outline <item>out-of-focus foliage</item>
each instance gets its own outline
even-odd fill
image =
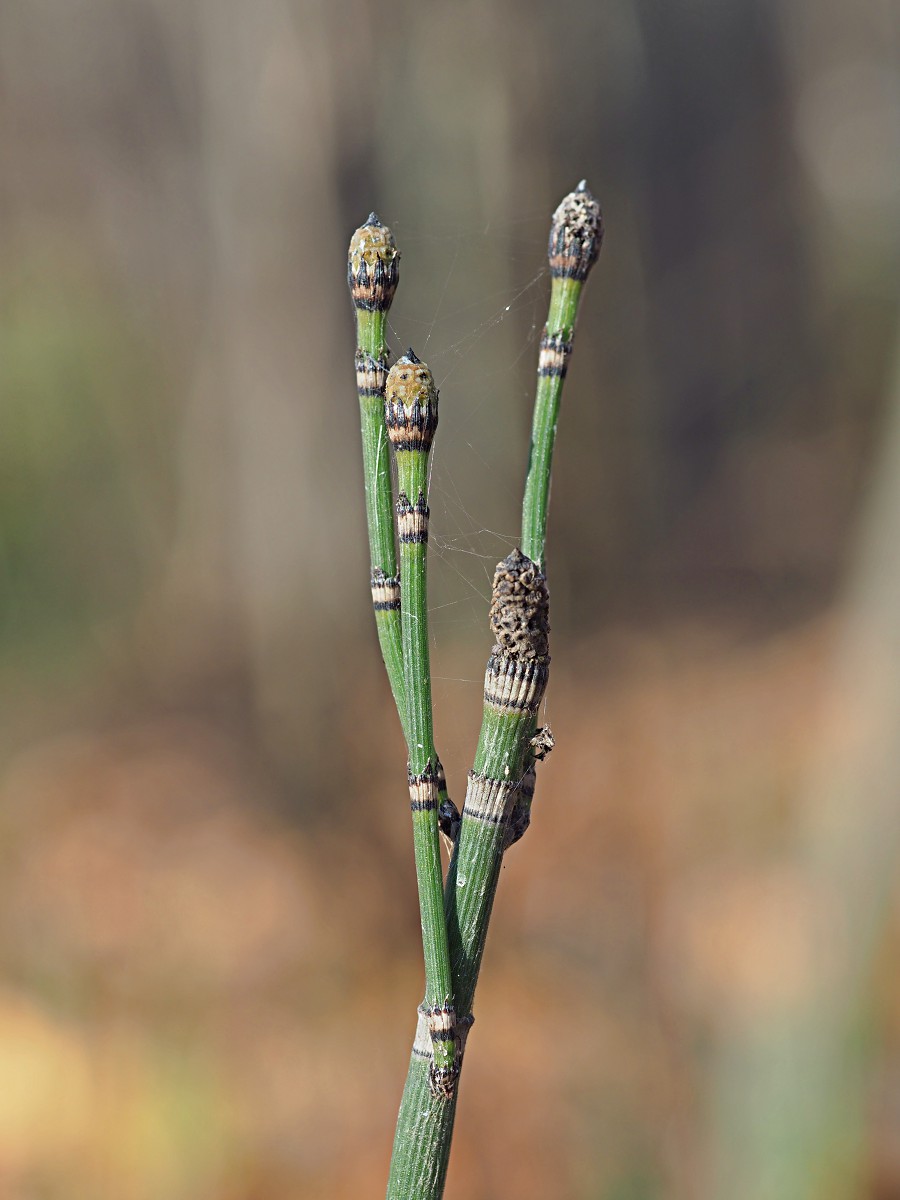
[[[3,0],[0,28],[0,1195],[15,1200],[282,1200],[379,1194],[422,980],[401,744],[371,628],[345,254],[350,231],[375,207],[404,253],[392,335],[430,362],[442,391],[432,490],[434,667],[439,738],[457,798],[473,753],[487,636],[487,573],[515,542],[537,344],[546,301],[545,236],[554,203],[584,175],[603,204],[608,237],[585,299],[560,429],[550,533],[554,668],[547,710],[558,747],[543,768],[532,828],[505,868],[467,1063],[447,1198],[886,1200],[900,1195],[900,978],[896,969],[900,659],[891,614],[900,604],[894,424],[900,204],[900,95],[897,15],[877,0],[571,3],[272,0]]]

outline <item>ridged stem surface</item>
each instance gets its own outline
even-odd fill
[[[443,875],[441,866],[438,821],[440,768],[434,744],[428,621],[427,564],[429,512],[427,501],[429,451],[437,424],[438,398],[431,373],[411,351],[393,366],[386,382],[385,406],[387,434],[395,452],[398,485],[397,524],[400,563],[400,608],[409,782],[425,967],[425,993],[422,1010],[429,1024],[433,1055],[432,1090],[448,1099],[456,1082],[456,1052],[453,992],[443,902]]]
[[[539,367],[534,410],[530,454],[523,501],[522,532],[522,551],[539,565],[544,562],[552,461],[567,360],[573,337],[578,305],[583,286],[578,280],[562,277],[553,279],[548,317],[542,341],[542,358],[555,357],[560,365]],[[561,348],[555,356],[547,353],[546,347],[555,343]]]
[[[389,682],[405,738],[409,742],[408,711],[401,626],[401,600],[395,540],[395,513],[391,473],[390,450],[385,421],[385,385],[389,356],[385,338],[386,313],[357,308],[356,313],[357,335],[356,373],[360,411],[367,524],[370,553],[372,598],[378,639]],[[438,794],[441,813],[447,824],[458,815],[449,797],[443,772],[438,761]]]

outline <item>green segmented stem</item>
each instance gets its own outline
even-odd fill
[[[399,253],[389,228],[374,214],[353,234],[348,257],[348,281],[355,307],[357,334],[356,372],[361,424],[367,525],[370,551],[372,598],[379,644],[404,736],[408,739],[399,591],[389,445],[384,416],[384,392],[389,360],[385,331],[387,314],[398,282]],[[438,792],[443,829],[449,834],[458,821],[458,814],[449,797],[443,770],[438,763]]]
[[[585,281],[598,255],[602,243],[603,225],[599,207],[583,180],[578,188],[564,199],[554,215],[548,249],[552,280],[548,318],[541,338],[529,460],[523,499],[521,544],[523,552],[536,563],[544,565],[552,463],[562,393],[573,343],[579,303]],[[529,795],[523,797],[521,821],[528,823],[534,786]],[[529,746],[536,733],[537,722],[535,718],[528,733]],[[534,755],[526,756],[526,765],[534,766]]]
[[[474,767],[470,774],[460,830],[445,888],[445,908],[457,1013],[457,1045],[461,1064],[492,906],[508,833],[508,821],[522,775],[530,728],[547,681],[546,626],[547,607],[544,577],[518,550],[497,567],[491,623],[498,641],[487,663],[483,718]],[[412,1053],[397,1126],[387,1194],[389,1200],[439,1200],[443,1190],[453,1131],[456,1095],[446,1106],[438,1105],[428,1091],[428,1063],[423,1057],[423,1040],[420,1030]],[[525,585],[521,590],[537,598],[538,629],[523,639],[501,619],[511,613],[510,605],[504,602],[498,583],[513,577]]]
[[[373,212],[351,239],[348,257],[348,283],[355,309],[357,334],[356,373],[360,410],[367,523],[377,633],[390,684],[402,723],[405,712],[399,606],[395,603],[397,570],[390,454],[384,420],[384,390],[389,360],[385,331],[387,314],[394,296],[399,276],[399,254],[391,232]]]
[[[535,761],[532,746],[538,709],[546,684],[547,640],[535,634],[534,611],[547,603],[543,571],[552,458],[562,389],[572,345],[578,305],[585,280],[598,255],[602,239],[602,221],[599,206],[583,181],[558,207],[552,219],[548,250],[552,281],[548,319],[541,342],[529,464],[523,500],[522,554],[515,552],[497,570],[491,620],[505,653],[491,655],[486,678],[484,713],[475,764],[475,774],[514,782],[516,792]],[[472,820],[468,792],[457,849],[448,873],[447,906],[458,1016],[465,1019],[470,1013],[506,839],[506,829],[489,828],[489,822]],[[509,620],[503,618],[504,605],[510,604],[509,585],[497,591],[504,578],[514,580],[513,597],[523,591],[532,597],[529,621],[522,640],[509,634]],[[490,705],[492,666],[498,659],[524,676],[518,692],[513,688],[509,706]],[[515,806],[515,796],[503,808],[508,821]]]
[[[486,665],[483,714],[474,767],[470,773],[457,848],[450,865],[445,896],[452,969],[460,1020],[470,1017],[500,867],[510,832],[509,825],[530,753],[530,732],[546,687],[549,670],[549,599],[544,574],[532,560],[516,549],[496,568],[490,622],[496,641]]]
[[[434,750],[427,616],[426,528],[421,541],[401,542],[400,551],[401,605],[401,624],[406,700],[406,717],[410,770],[415,774],[421,773],[429,764],[436,768],[436,754]],[[413,461],[421,455],[398,454],[398,521],[406,520],[412,525],[427,523],[429,515],[424,490],[420,484],[421,468]],[[407,487],[411,487],[415,503],[409,504]]]
[[[552,460],[562,391],[572,345],[579,301],[585,280],[599,253],[603,234],[602,220],[598,204],[584,181],[564,199],[554,214],[548,250],[552,281],[548,317],[541,341],[530,453],[523,502],[522,551],[541,566],[544,561]]]
[[[458,1023],[459,1069],[504,851],[509,840],[518,794],[533,789],[533,741],[537,712],[547,679],[547,603],[545,581],[540,568],[544,558],[551,464],[562,387],[582,285],[598,254],[603,232],[599,207],[583,182],[557,209],[551,226],[549,257],[553,283],[547,326],[542,340],[531,449],[523,507],[522,548],[498,566],[491,615],[497,642],[487,665],[483,719],[460,828],[446,883],[445,904]],[[443,1194],[459,1090],[443,1105],[430,1093],[427,1055],[420,1027],[413,1049],[397,1124],[387,1194],[388,1200],[440,1200]],[[519,622],[509,623],[510,603],[519,604]]]
[[[437,396],[430,370],[410,351],[391,368],[386,382],[385,407],[387,434],[395,452],[398,479],[397,526],[400,551],[401,630],[409,778],[426,977],[423,1009],[430,1024],[433,1053],[432,1087],[449,1099],[456,1081],[456,1056],[454,1004],[443,902],[443,885],[438,834],[439,764],[434,744],[428,629],[427,578],[428,507],[426,502],[429,452],[437,423]]]
[[[485,707],[479,748],[474,773],[475,778],[498,781],[510,794],[505,803],[497,796],[493,800],[490,816],[480,820],[473,818],[467,797],[456,853],[451,861],[446,887],[448,927],[451,933],[451,961],[459,1019],[470,1016],[507,835],[506,822],[511,813],[516,791],[525,772],[525,760],[530,732],[543,690],[542,685],[532,704],[525,710],[515,714],[499,715]]]
[[[360,395],[361,425],[362,429],[368,533],[373,570],[380,570],[387,576],[396,575],[396,565],[390,456],[384,421],[384,381],[380,380],[381,387],[371,395]],[[357,310],[357,344],[360,355],[372,360],[386,371],[388,364],[388,353],[384,333],[386,313]]]
[[[386,1200],[440,1200],[443,1194],[452,1141],[458,1095],[458,1087],[449,1099],[435,1096],[430,1085],[430,1059],[413,1048],[399,1111],[391,1160]]]
[[[552,460],[565,373],[564,364],[558,372],[554,367],[539,367],[528,469],[523,502],[522,531],[522,549],[534,562],[543,563],[545,547]],[[578,305],[583,284],[571,278],[562,277],[552,279],[549,313],[541,343],[541,357],[566,358],[572,341]]]

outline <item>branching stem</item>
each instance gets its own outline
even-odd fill
[[[360,410],[367,523],[371,565],[371,594],[379,642],[388,678],[405,738],[409,741],[408,714],[401,626],[401,599],[395,539],[394,510],[389,446],[385,422],[385,388],[390,358],[385,335],[386,318],[398,283],[400,255],[389,228],[372,212],[366,223],[353,234],[348,257],[348,282],[355,309],[357,330],[356,375]],[[440,826],[447,835],[455,834],[459,816],[448,794],[443,769],[438,761],[437,770]]]
[[[548,678],[548,596],[543,569],[551,467],[561,395],[582,286],[599,251],[602,229],[599,207],[583,183],[556,209],[550,231],[549,258],[553,282],[548,320],[541,343],[531,449],[523,506],[522,547],[499,564],[494,578],[491,626],[495,641],[486,669],[482,727],[443,900],[456,1011],[454,1072],[458,1074],[472,1015],[472,1006],[504,850],[526,826],[534,778],[536,716]],[[399,1114],[387,1194],[389,1200],[439,1200],[443,1194],[458,1093],[437,1094],[432,1081],[438,1061],[426,1013],[420,1016]],[[422,478],[401,474],[400,535],[402,557],[404,521],[410,533],[427,513]],[[408,628],[407,604],[419,603],[419,595],[403,587],[403,647],[408,705],[412,683],[410,664],[423,630]],[[414,725],[411,709],[409,729],[427,766],[430,754],[430,690],[427,722]],[[401,578],[413,567],[401,560]],[[390,394],[387,423],[391,426]],[[424,650],[427,671],[427,631]]]

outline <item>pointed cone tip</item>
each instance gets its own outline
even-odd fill
[[[366,225],[377,226],[381,226],[382,222],[376,213],[373,210],[369,215],[365,223]]]
[[[412,364],[417,365],[421,363],[421,361],[415,353],[411,346],[403,357]]]
[[[514,570],[521,570],[523,565],[532,561],[524,553],[520,547],[516,546],[506,557],[503,561],[508,568]]]

